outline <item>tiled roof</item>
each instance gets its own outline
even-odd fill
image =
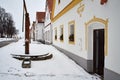
[[[52,12],[53,1],[54,0],[47,0],[47,4],[50,12],[51,10]]]
[[[36,19],[38,22],[39,23],[43,23],[45,19],[45,12],[36,12]]]
[[[52,13],[53,1],[54,0],[46,0],[46,10],[47,8],[48,7],[50,15],[50,19],[52,15],[51,11]]]

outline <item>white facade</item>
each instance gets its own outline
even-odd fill
[[[119,11],[120,4],[119,6],[120,1],[119,0],[113,1],[115,0],[108,1],[104,5],[100,4],[100,0],[85,0],[81,1],[77,0],[74,0],[72,5],[72,0],[71,0],[67,2],[62,0],[60,4],[58,4],[58,0],[54,0],[55,2],[54,6],[53,23],[52,22],[53,30],[53,45],[54,45],[65,50],[70,52],[84,59],[89,60],[93,60],[93,30],[98,29],[104,29],[105,33],[104,34],[105,39],[104,40],[105,43],[104,44],[105,63],[105,68],[117,73],[120,74],[120,66],[119,59],[120,61],[119,55],[120,57],[119,43],[120,39],[119,34],[120,26],[119,18],[120,20],[120,9]],[[74,22],[74,43],[69,42],[69,24],[72,22]],[[60,28],[61,24],[63,27],[63,34],[64,40],[61,42],[60,38],[59,40],[60,34]],[[57,40],[55,40],[55,31],[57,28]]]
[[[44,23],[36,23],[35,32],[35,40],[39,41],[43,41],[44,40],[43,31]]]
[[[44,35],[45,43],[51,44],[52,42],[52,30],[51,17],[50,19],[51,13],[50,8],[49,8],[47,4],[46,3],[46,8],[45,21],[44,31]]]
[[[30,38],[33,39],[34,42],[35,38],[35,22],[33,21],[30,31]]]

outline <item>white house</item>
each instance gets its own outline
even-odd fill
[[[36,19],[35,32],[35,40],[38,41],[44,42],[44,34],[43,36],[44,28],[44,24],[45,16],[45,12],[36,12]]]
[[[46,12],[45,17],[45,22],[44,31],[44,35],[45,43],[51,44],[52,42],[52,30],[51,17],[52,8],[53,4],[53,0],[46,0],[46,4],[45,11]]]
[[[119,80],[120,78],[120,52],[119,48],[120,42],[119,44],[120,39],[119,35],[120,25],[119,18],[120,20],[120,9],[119,11],[120,5],[119,6],[120,0],[53,0],[52,20],[53,34],[53,45],[63,52],[68,56],[73,59],[76,63],[83,67],[83,68],[89,72],[95,73],[101,76],[102,77],[104,77],[104,80]]]
[[[33,21],[30,31],[30,38],[34,40],[32,41],[35,41],[35,21]]]

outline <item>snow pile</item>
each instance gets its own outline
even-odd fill
[[[42,54],[51,53],[53,54],[53,58],[48,60],[40,61],[32,61],[31,64],[31,68],[23,68],[21,67],[22,63],[23,62],[13,58],[12,57],[10,54],[24,54],[24,40],[19,40],[18,42],[14,43],[12,43],[4,47],[0,48],[0,57],[1,55],[0,62],[0,80],[101,80],[98,77],[88,74],[86,71],[79,66],[77,64],[62,53],[52,46],[50,45],[46,45],[39,43],[32,42],[30,45],[30,54]]]

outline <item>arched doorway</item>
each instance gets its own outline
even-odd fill
[[[108,20],[104,20],[99,18],[94,17],[94,18],[89,21],[90,22],[85,23],[86,26],[85,31],[86,29],[85,35],[86,33],[85,37],[86,43],[85,41],[86,46],[85,44],[86,48],[85,46],[87,52],[88,58],[89,59],[93,60],[93,66],[92,64],[93,68],[93,72],[101,76],[105,75],[104,74],[104,58],[106,54],[107,56],[107,28],[108,30],[107,26]]]

